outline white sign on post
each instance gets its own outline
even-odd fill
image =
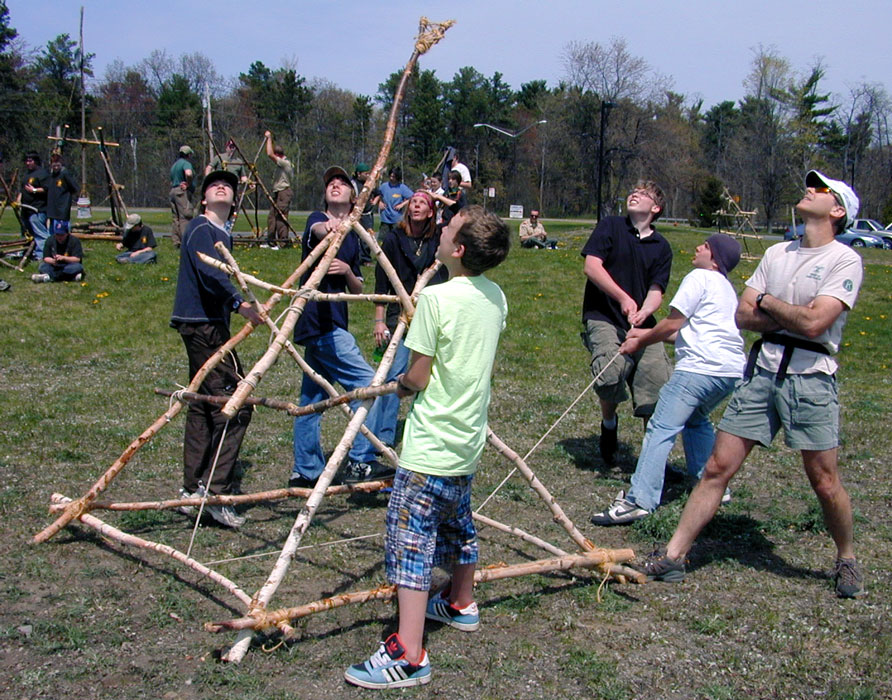
[[[489,189],[488,187],[488,192],[487,196],[490,198],[494,198],[496,195],[496,191],[494,187],[490,187]]]
[[[518,205],[510,205],[509,212],[509,218],[514,219],[523,219],[524,213],[524,209],[523,205]]]

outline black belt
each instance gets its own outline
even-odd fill
[[[744,375],[745,380],[751,379],[754,373],[757,358],[764,342],[782,345],[784,349],[776,377],[777,382],[783,381],[787,375],[787,371],[794,349],[802,349],[825,355],[832,354],[822,344],[784,334],[771,332],[763,334],[760,338],[755,341],[750,351]]]

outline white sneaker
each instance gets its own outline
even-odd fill
[[[82,281],[83,277],[83,273],[77,273],[74,278],[75,283],[76,282],[78,282]]]
[[[720,502],[722,506],[723,505],[730,503],[732,499],[732,496],[730,488],[726,487]]]
[[[620,490],[617,495],[612,504],[607,510],[596,513],[591,517],[591,522],[596,525],[604,526],[628,524],[645,517],[649,515],[649,511],[643,509],[625,498],[625,490]]]
[[[180,513],[189,516],[194,516],[196,512],[194,506],[180,506],[175,509]],[[196,496],[190,493],[184,488],[180,488],[179,493],[179,498],[182,499],[192,498]]]
[[[36,273],[31,275],[32,282],[37,283],[46,283],[51,281],[50,275],[45,273]]]
[[[228,505],[213,505],[205,504],[204,508],[204,512],[211,516],[217,523],[229,528],[237,529],[246,522],[246,518],[238,515],[233,507]],[[205,487],[201,485],[195,495],[203,498],[206,492]]]
[[[270,245],[266,243],[262,243],[259,247],[262,249],[269,249],[270,247]]]

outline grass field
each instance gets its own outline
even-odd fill
[[[183,344],[168,324],[176,277],[176,251],[163,239],[157,266],[116,266],[111,243],[85,240],[87,279],[83,283],[33,285],[25,274],[1,270],[13,290],[0,295],[8,319],[0,329],[3,411],[0,432],[0,593],[0,696],[7,698],[357,698],[366,692],[344,685],[343,668],[366,657],[395,626],[395,607],[378,602],[336,610],[300,621],[296,642],[266,638],[236,667],[215,660],[234,637],[204,632],[203,623],[241,614],[215,585],[168,559],[112,543],[77,523],[43,545],[30,545],[29,538],[48,523],[49,495],[80,496],[138,434],[165,410],[167,401],[152,393],[187,381]],[[797,455],[777,441],[770,450],[756,450],[732,484],[734,498],[707,528],[691,555],[688,579],[683,584],[609,585],[598,601],[598,578],[583,572],[513,579],[479,586],[482,629],[472,636],[438,624],[427,627],[434,679],[426,688],[404,691],[403,697],[484,698],[827,698],[849,700],[892,697],[889,556],[892,549],[890,453],[892,253],[865,251],[865,285],[845,331],[840,374],[843,431],[839,465],[855,506],[857,549],[867,573],[868,598],[857,601],[837,601],[827,574],[835,554]],[[591,380],[578,332],[583,282],[579,252],[591,228],[584,222],[544,222],[563,246],[557,251],[515,250],[490,276],[504,288],[511,310],[498,355],[490,422],[494,431],[523,455]],[[666,507],[630,528],[596,528],[587,519],[628,482],[640,446],[642,427],[622,408],[618,465],[609,468],[597,457],[597,403],[587,396],[530,458],[530,465],[586,536],[605,547],[633,547],[640,555],[671,533],[687,494],[680,485],[669,486]],[[216,566],[251,594],[264,580],[302,504],[279,502],[245,509],[249,522],[238,532],[203,526],[196,539],[195,556],[202,561],[267,554]],[[382,539],[301,550],[273,605],[292,605],[384,582]],[[115,501],[174,497],[181,481],[182,416],[137,454],[107,494]],[[290,472],[291,426],[286,416],[260,409],[252,420],[242,451],[245,491],[282,487]],[[386,495],[356,496],[326,500],[303,542],[308,545],[382,531]],[[573,547],[531,490],[516,478],[504,487],[483,513],[521,527],[571,551]],[[186,550],[192,521],[171,511],[97,515],[128,531]],[[298,262],[297,251],[236,250],[242,267],[269,281],[282,281]],[[516,562],[543,557],[539,550],[481,528],[481,563]],[[257,390],[258,395],[296,399],[299,376],[290,359],[282,357]],[[704,235],[682,227],[665,229],[676,253],[670,297]],[[511,467],[488,450],[474,487],[480,504]],[[368,357],[372,349],[372,307],[351,308],[351,326]],[[238,351],[248,367],[262,354],[268,335],[256,332]],[[325,447],[333,449],[345,420],[334,413],[324,419]],[[733,274],[739,290],[756,263],[746,259]],[[168,214],[156,212],[145,216],[161,233],[169,230]],[[12,216],[5,214],[0,231],[11,231]]]

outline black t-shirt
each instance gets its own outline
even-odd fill
[[[130,252],[141,250],[147,248],[155,248],[157,245],[152,228],[145,224],[141,224],[141,228],[132,228],[125,233],[122,240],[122,245]]]
[[[66,168],[62,168],[57,174],[49,173],[47,181],[48,185],[47,202],[47,218],[55,220],[69,220],[73,198],[79,189],[77,182]]]
[[[671,247],[666,239],[656,231],[644,238],[639,238],[638,232],[628,217],[610,216],[599,222],[581,252],[582,256],[595,256],[602,260],[605,269],[617,284],[631,296],[640,308],[650,287],[655,285],[665,292],[669,281],[672,257]],[[630,326],[618,303],[587,279],[583,305],[583,322],[588,319],[606,321],[616,326],[627,330]],[[652,314],[641,325],[646,328],[653,327],[656,322]]]
[[[324,302],[308,301],[295,327],[294,342],[300,343],[330,332],[336,328],[348,329],[348,302]],[[357,277],[361,278],[359,237],[352,229],[344,239],[335,257],[347,263]],[[311,234],[310,230],[314,224],[329,220],[325,212],[315,211],[308,217],[302,239],[302,260],[306,258],[320,240]],[[327,274],[321,280],[317,288],[320,293],[343,293],[347,291],[346,276]],[[314,264],[301,278],[301,285],[305,284],[316,267]]]
[[[394,230],[386,234],[381,244],[382,250],[394,267],[399,278],[407,292],[411,294],[419,276],[435,261],[441,234],[442,226],[437,226],[433,235],[427,239],[415,239],[408,236],[399,224]],[[394,294],[395,291],[380,263],[376,267],[376,275],[375,294]],[[391,331],[395,327],[401,308],[399,303],[387,303],[386,322]],[[448,272],[443,265],[428,283],[429,286],[443,282],[448,278]]]
[[[45,241],[43,254],[44,258],[51,258],[55,255],[73,256],[83,260],[83,251],[81,241],[76,237],[69,234],[65,238],[61,243],[55,235],[51,235]]]
[[[25,172],[22,183],[21,198],[21,203],[35,209],[26,209],[24,213],[26,217],[33,215],[35,211],[40,212],[46,212],[47,206],[47,191],[49,187],[49,173],[42,167],[38,167],[34,170]],[[36,194],[26,191],[24,187],[27,183],[33,187],[41,188],[45,191]]]

